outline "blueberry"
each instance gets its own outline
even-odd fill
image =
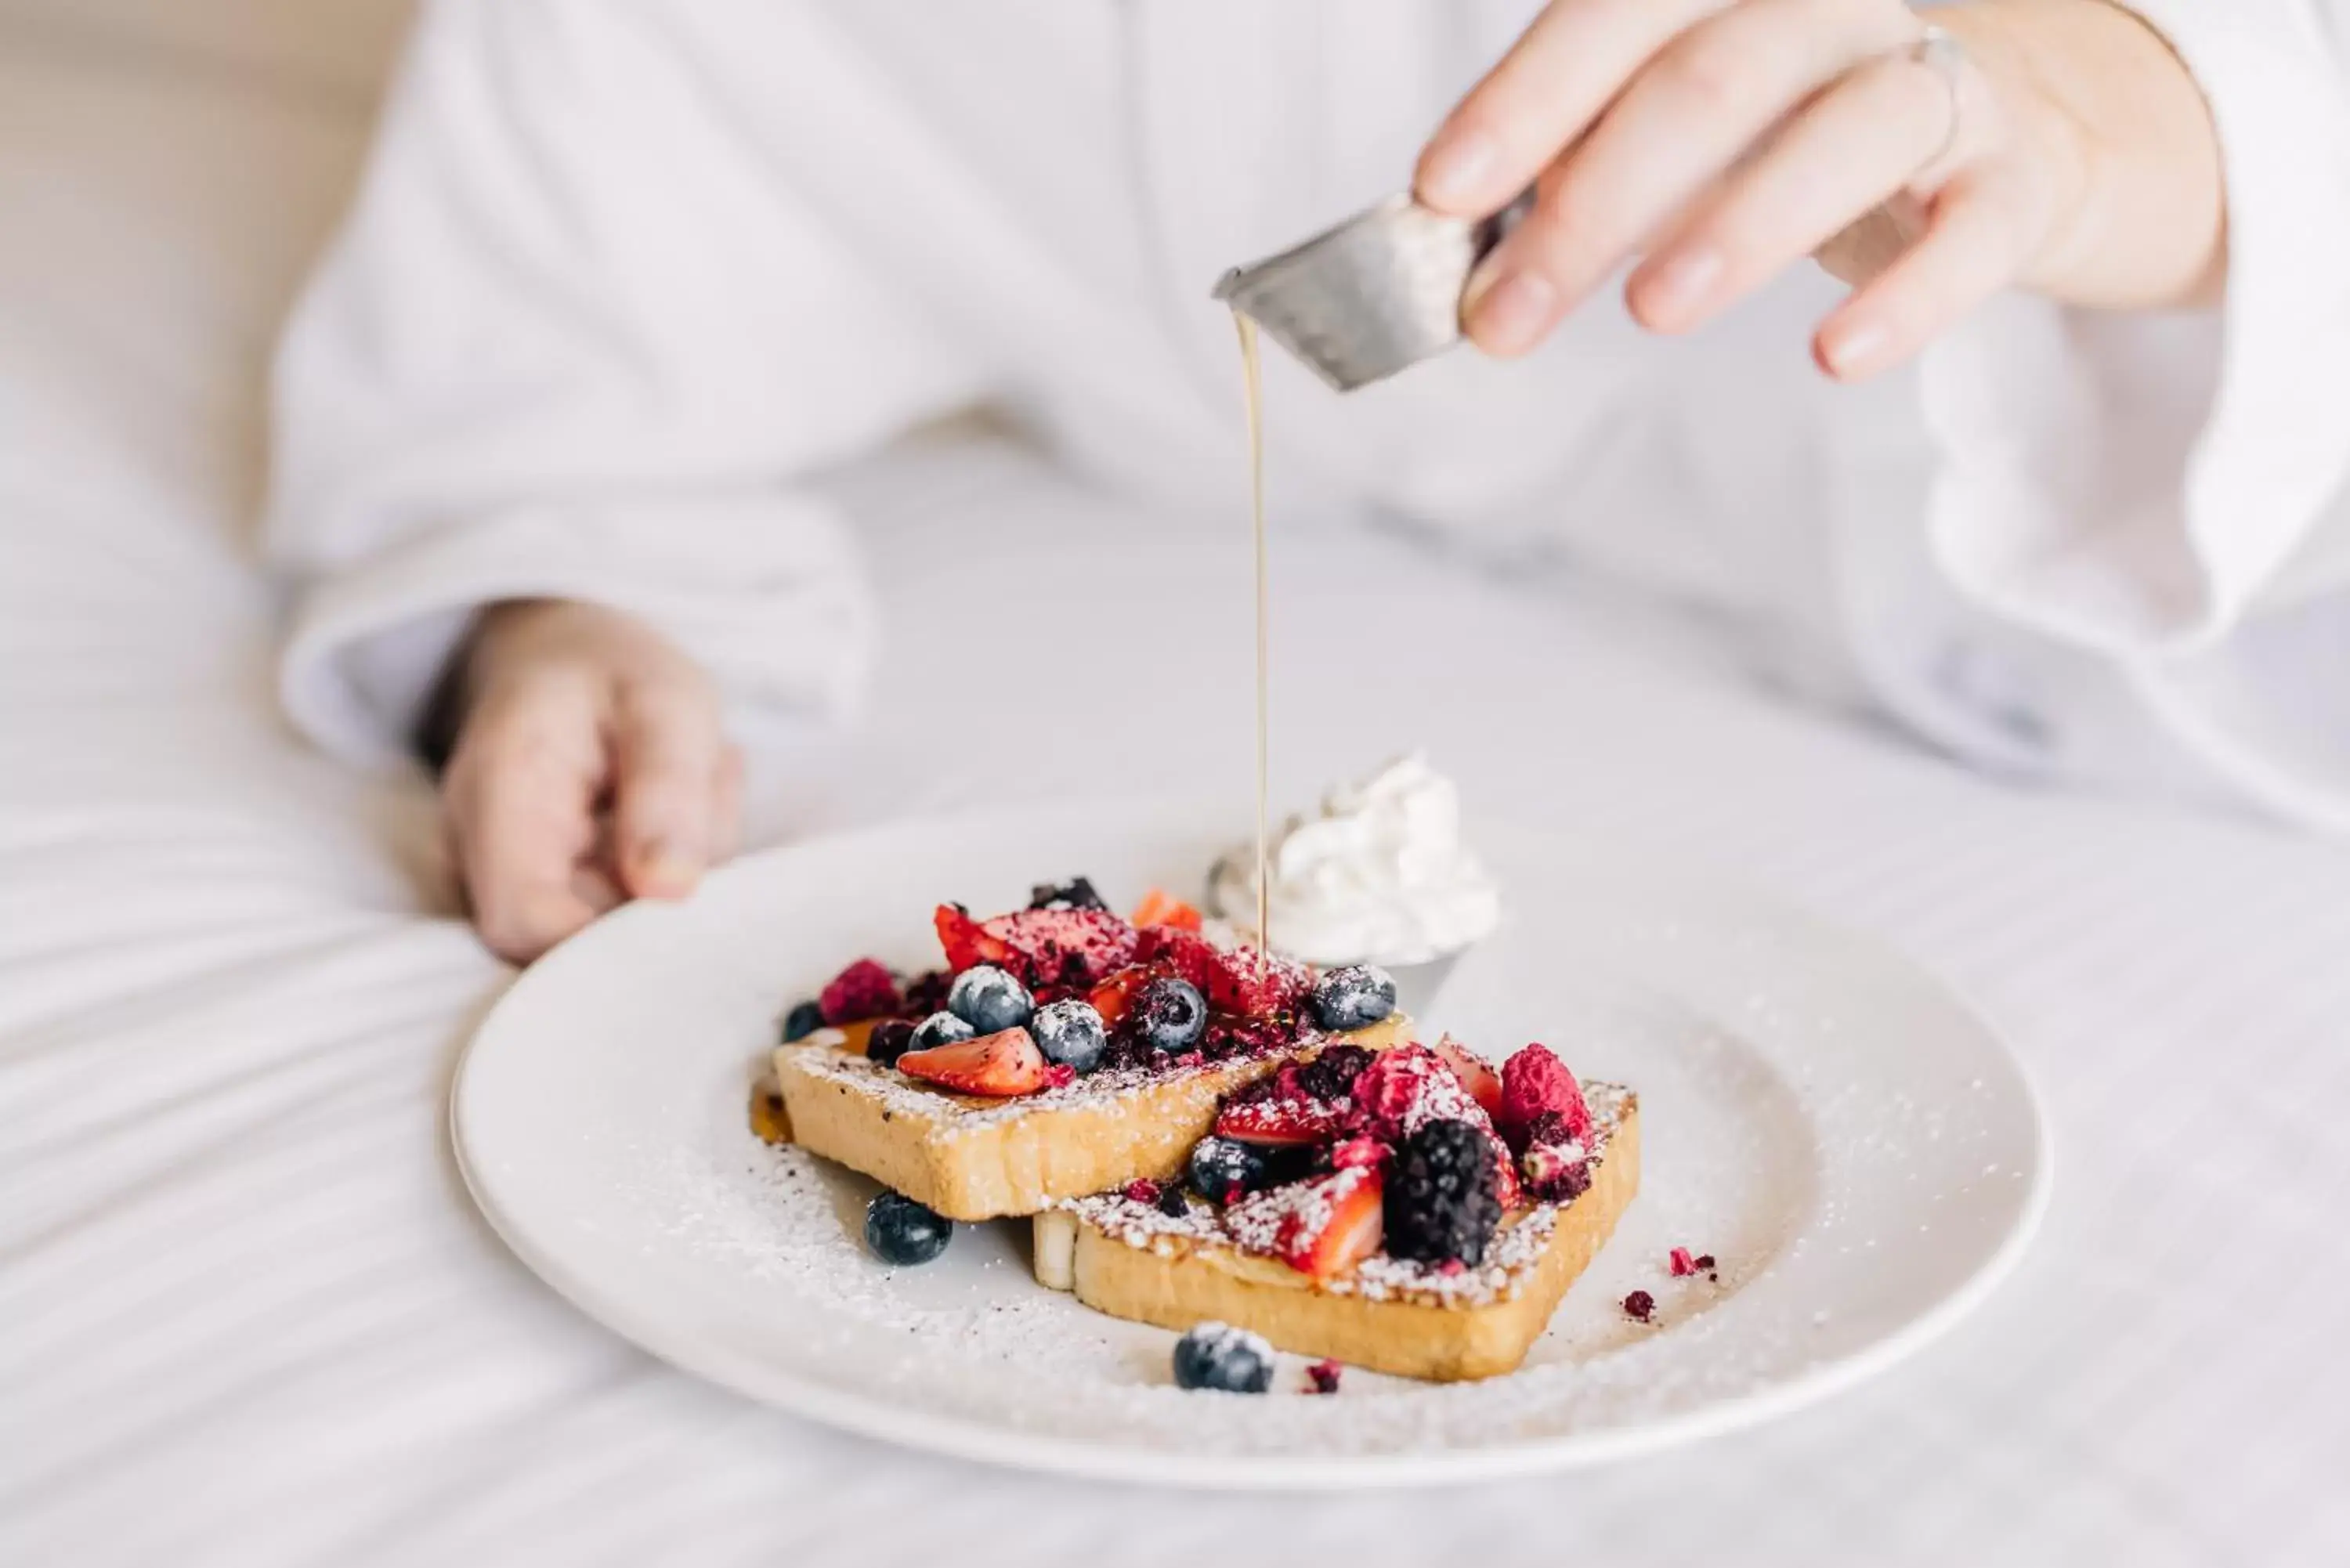
[[[825,1021],[820,1004],[815,1001],[806,1001],[799,1003],[789,1010],[782,1024],[781,1038],[783,1043],[789,1044],[804,1038],[824,1025]]]
[[[1086,1001],[1068,999],[1049,1004],[1036,1011],[1029,1023],[1030,1033],[1046,1061],[1068,1066],[1079,1073],[1090,1072],[1099,1064],[1107,1043],[1105,1025],[1099,1012]]]
[[[977,1033],[972,1025],[951,1012],[941,1011],[933,1013],[914,1027],[907,1049],[924,1050],[975,1038]]]
[[[1335,1031],[1350,1031],[1364,1028],[1388,1018],[1396,1009],[1397,991],[1394,981],[1384,970],[1373,965],[1358,964],[1329,969],[1316,980],[1308,1002],[1315,1022],[1323,1028]]]
[[[1027,989],[1011,974],[993,965],[976,965],[959,974],[949,990],[947,1010],[968,1023],[980,1034],[989,1034],[1026,1023],[1034,1010],[1034,1002]]]
[[[899,1193],[886,1190],[871,1201],[865,1215],[865,1237],[874,1253],[890,1264],[909,1266],[929,1262],[943,1253],[953,1237],[953,1223],[928,1208]]]
[[[1209,1136],[1195,1144],[1189,1158],[1188,1172],[1191,1186],[1212,1201],[1222,1204],[1262,1185],[1265,1170],[1265,1158],[1258,1149],[1232,1139]]]
[[[1154,1051],[1176,1054],[1190,1050],[1199,1043],[1207,1024],[1208,1008],[1202,993],[1187,981],[1170,975],[1149,981],[1138,997],[1134,1012],[1138,1031]]]
[[[1173,1353],[1173,1371],[1178,1386],[1189,1389],[1212,1389],[1236,1393],[1263,1394],[1270,1388],[1274,1368],[1273,1346],[1260,1335],[1213,1321],[1196,1324],[1179,1340]]]
[[[915,1026],[902,1019],[888,1019],[876,1023],[868,1033],[865,1054],[868,1059],[883,1067],[891,1067],[912,1046]]]

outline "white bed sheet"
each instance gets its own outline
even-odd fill
[[[2015,1279],[1951,1339],[1866,1390],[1766,1429],[1607,1470],[1424,1497],[1190,1501],[997,1472],[886,1449],[753,1407],[669,1371],[574,1315],[506,1255],[474,1217],[451,1168],[440,1114],[452,1055],[506,977],[450,915],[422,786],[348,777],[286,735],[266,700],[270,595],[248,560],[262,360],[271,326],[348,177],[361,130],[358,100],[10,32],[0,16],[0,1560],[14,1563],[1134,1563],[1485,1562],[2338,1563],[2350,1549],[2350,1382],[2338,1332],[2350,1272],[2340,1220],[2350,1187],[2350,855],[2251,826],[2155,808],[2012,793],[1879,736],[1779,709],[1543,573],[1430,560],[1408,541],[1284,541],[1279,560],[1279,773],[1292,794],[1404,739],[1428,742],[1482,816],[1542,819],[1703,856],[1887,935],[1971,991],[2022,1046],[2052,1111],[2059,1175],[2045,1236]],[[810,741],[761,794],[769,833],[998,799],[1221,783],[1246,789],[1246,558],[1243,535],[1152,520],[999,447],[938,446],[843,484],[871,535],[893,628],[868,731]],[[1015,759],[960,750],[962,701],[974,682],[1041,670],[1065,695]]]

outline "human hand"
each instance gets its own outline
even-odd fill
[[[740,826],[741,753],[723,737],[717,695],[706,672],[656,632],[620,613],[580,602],[515,600],[486,610],[463,659],[458,735],[441,784],[444,821],[473,920],[486,944],[505,959],[525,963],[629,897],[678,898],[691,891],[706,867],[732,853]]]
[[[1831,375],[1858,379],[1901,362],[1989,295],[2013,285],[2095,308],[2152,308],[2208,301],[2224,267],[2224,190],[2209,113],[2184,66],[2142,22],[2106,0],[1979,0],[1930,12],[1964,49],[1949,74],[1919,55],[1925,23],[1898,0],[1555,0],[1453,112],[1421,154],[1415,190],[1428,206],[1465,216],[1484,216],[1535,183],[1538,204],[1471,277],[1462,310],[1468,335],[1489,353],[1524,353],[1632,254],[1647,252],[1625,288],[1631,314],[1652,329],[1677,333],[1699,326],[1808,254],[1857,289],[1816,328],[1814,356]]]

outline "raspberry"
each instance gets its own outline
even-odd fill
[[[890,971],[875,959],[864,958],[854,962],[837,975],[820,993],[819,1002],[826,1023],[834,1024],[890,1015],[899,1010],[900,999],[896,981]]]
[[[1638,1322],[1648,1323],[1652,1320],[1656,1303],[1653,1295],[1645,1290],[1634,1290],[1623,1299],[1622,1307],[1626,1314]]]
[[[1392,1256],[1434,1263],[1456,1260],[1469,1266],[1480,1265],[1502,1215],[1495,1148],[1488,1132],[1469,1121],[1442,1118],[1430,1121],[1409,1136],[1398,1150],[1386,1189],[1385,1221],[1387,1249]]]
[[[1328,1162],[1334,1169],[1358,1165],[1378,1165],[1388,1159],[1389,1151],[1386,1146],[1369,1137],[1359,1136],[1340,1140],[1328,1149]]]
[[[1563,1117],[1566,1137],[1575,1141],[1587,1141],[1592,1129],[1591,1116],[1574,1075],[1546,1046],[1532,1043],[1511,1056],[1502,1067],[1502,1111],[1498,1120],[1504,1134],[1522,1150],[1530,1140],[1528,1136],[1537,1119],[1549,1112]]]

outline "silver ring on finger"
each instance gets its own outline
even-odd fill
[[[1967,58],[1966,49],[1958,37],[1939,26],[1926,24],[1918,36],[1901,50],[1908,58],[1932,71],[1943,86],[1948,108],[1946,133],[1934,153],[1918,166],[1921,171],[1938,167],[1958,147],[1962,119],[1961,73]]]

